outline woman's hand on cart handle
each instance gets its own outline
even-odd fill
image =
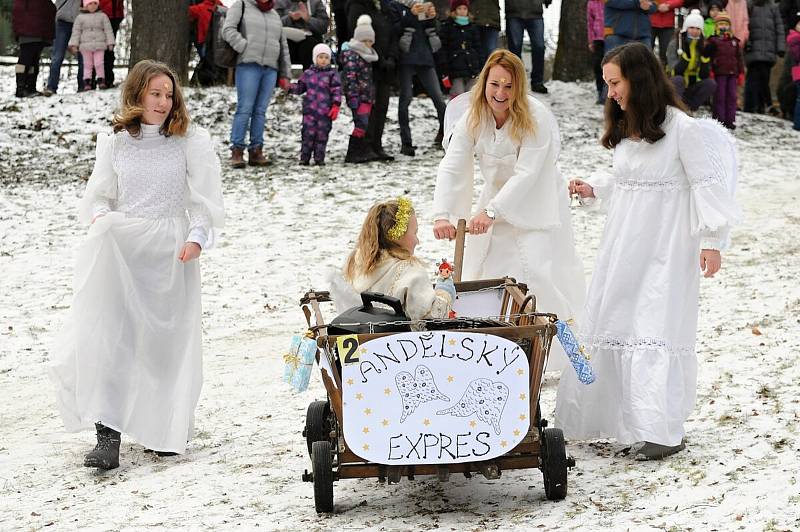
[[[593,187],[584,181],[580,179],[572,179],[569,183],[569,194],[579,194],[581,198],[595,198]]]
[[[435,220],[433,230],[434,235],[437,240],[443,239],[454,240],[457,234],[456,227],[446,219],[439,219]]]
[[[470,234],[477,235],[486,233],[494,222],[494,221],[484,210],[470,220],[467,227]]]
[[[702,249],[700,256],[700,268],[704,273],[704,277],[707,278],[713,277],[721,268],[721,256],[720,251],[711,249]]]

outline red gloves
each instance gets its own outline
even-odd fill
[[[358,107],[356,111],[356,114],[361,115],[367,114],[367,115],[371,113],[372,104],[367,102],[362,102]]]
[[[444,76],[442,79],[442,84],[446,89],[450,89],[452,87],[452,83],[449,78],[449,76]]]
[[[278,84],[280,88],[286,91],[287,91],[291,88],[291,84],[289,80],[288,79],[284,77],[280,77],[278,80]]]
[[[364,138],[367,131],[361,128],[355,127],[352,132],[352,136],[358,138]]]
[[[737,85],[740,86],[744,86],[745,80],[745,76],[744,72],[742,72],[738,75],[737,80]]]
[[[337,119],[339,112],[340,106],[337,104],[333,104],[327,116],[333,121]]]

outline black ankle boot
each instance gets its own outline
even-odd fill
[[[349,141],[347,153],[344,162],[357,164],[369,162],[378,160],[378,156],[374,153],[367,143],[364,138],[359,138],[351,135]]]
[[[107,470],[119,467],[119,449],[121,438],[120,433],[97,422],[95,425],[97,433],[97,443],[94,449],[85,456],[84,467],[94,467]]]

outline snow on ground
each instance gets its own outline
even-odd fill
[[[12,98],[13,71],[0,68],[0,432],[0,529],[143,529],[147,528],[319,530],[336,529],[406,530],[413,529],[481,530],[485,529],[796,530],[800,527],[799,351],[800,193],[796,170],[800,138],[784,120],[740,114],[737,136],[743,162],[738,197],[747,214],[717,278],[703,281],[698,338],[699,374],[697,407],[688,422],[688,450],[660,463],[639,463],[619,454],[621,446],[612,441],[567,442],[578,464],[569,474],[569,494],[564,502],[547,502],[539,470],[508,471],[497,481],[454,476],[448,484],[424,477],[387,487],[374,480],[352,480],[335,483],[336,514],[319,517],[314,511],[312,486],[299,478],[310,465],[302,432],[307,403],[326,394],[316,377],[308,392],[294,396],[281,381],[282,360],[290,335],[304,328],[298,300],[308,288],[325,289],[324,270],[340,264],[351,245],[369,204],[404,193],[415,199],[422,222],[419,254],[430,261],[453,254],[450,245],[432,240],[429,221],[436,166],[442,153],[430,144],[437,129],[430,102],[416,99],[412,106],[414,137],[420,152],[416,158],[400,157],[394,164],[342,165],[351,122],[345,113],[334,125],[326,168],[300,167],[294,162],[299,148],[299,100],[279,96],[268,112],[266,151],[275,163],[265,170],[222,168],[229,220],[221,246],[203,256],[205,383],[197,412],[197,435],[183,456],[165,459],[143,454],[143,447],[123,438],[120,469],[102,474],[82,467],[82,455],[92,447],[92,433],[64,433],[45,372],[53,338],[66,318],[70,301],[73,252],[86,231],[76,223],[75,203],[93,166],[94,134],[106,128],[119,91],[19,100]],[[565,176],[577,177],[610,163],[610,155],[597,144],[602,119],[589,84],[552,83],[548,101],[559,119],[564,146],[560,164]],[[186,90],[193,117],[217,136],[219,156],[227,158],[225,146],[236,98],[230,89]],[[575,210],[574,223],[585,268],[589,275],[603,223],[602,214]],[[400,151],[394,98],[385,138],[389,152]],[[542,401],[545,416],[553,411],[556,381],[546,379]]]

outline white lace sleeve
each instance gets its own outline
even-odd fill
[[[118,191],[117,175],[113,167],[113,149],[115,136],[111,134],[98,134],[97,140],[95,164],[84,193],[78,204],[78,218],[80,222],[86,225],[90,224],[95,216],[108,213],[114,209]]]
[[[195,126],[186,137],[187,180],[190,193],[187,209],[190,216],[190,231],[187,240],[196,242],[206,249],[212,247],[217,239],[217,233],[224,225],[224,219],[225,215],[221,185],[221,176],[220,163],[210,136],[206,130]]]

